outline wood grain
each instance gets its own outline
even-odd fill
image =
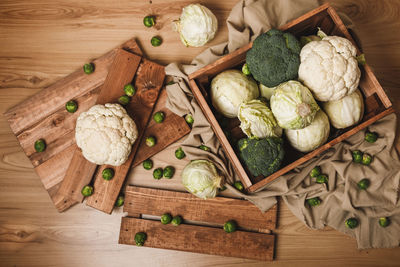
[[[2,0],[0,4],[0,88],[0,114],[8,109],[79,68],[85,63],[106,53],[135,34],[138,38],[145,54],[151,59],[164,64],[175,61],[189,63],[195,56],[206,48],[187,48],[182,45],[178,35],[171,30],[170,22],[178,17],[183,6],[192,2],[187,0],[175,2],[164,0],[143,1],[133,0],[110,1],[42,0]],[[0,117],[0,266],[132,266],[230,266],[266,266],[265,262],[243,259],[122,245],[117,245],[122,213],[122,209],[115,210],[111,216],[81,205],[77,205],[64,214],[59,214],[55,209],[42,185],[4,117]],[[307,266],[311,267],[330,266],[399,266],[400,248],[357,250],[355,240],[328,227],[323,230],[308,229],[283,205],[279,206],[279,215],[274,266]],[[393,33],[400,32],[400,3],[396,0],[330,0],[333,6],[353,19],[367,60],[381,84],[389,96],[398,115],[400,110],[400,83],[399,79],[400,61],[400,36]],[[174,165],[177,169],[177,177],[170,180],[154,181],[150,172],[139,166],[131,170],[130,184],[184,190],[179,179],[181,171],[188,161],[174,159],[173,152],[182,142],[178,142],[151,158],[159,166]],[[211,8],[218,18],[219,28],[216,38],[205,47],[227,41],[227,28],[225,22],[231,8],[236,4],[237,0],[214,1],[205,0],[201,3]],[[160,16],[161,29],[145,28],[142,21],[144,16],[153,12]],[[148,40],[155,34],[160,34],[165,42],[159,47],[153,48]],[[400,140],[396,138],[396,146],[400,149]],[[400,123],[396,131],[400,134]],[[47,181],[47,185],[51,186],[53,182]],[[52,164],[59,163],[55,159]]]

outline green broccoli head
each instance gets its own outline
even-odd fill
[[[281,138],[273,137],[269,137],[267,138],[258,139],[254,138],[244,138],[239,140],[238,145],[239,151],[239,155],[242,160],[245,164],[251,173],[255,176],[263,175],[264,176],[268,176],[278,170],[283,159],[284,155],[283,141]]]
[[[276,29],[272,29],[267,32],[258,36],[255,40],[251,49],[247,53],[246,58],[246,62],[250,71],[254,78],[262,84],[268,87],[274,87],[289,80],[297,79],[300,62],[300,56],[299,56],[301,48],[300,44],[296,37],[289,33],[285,33]]]

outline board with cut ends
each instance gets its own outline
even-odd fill
[[[226,256],[268,261],[273,260],[274,252],[275,237],[271,231],[276,227],[277,210],[276,205],[263,214],[258,208],[249,202],[244,200],[221,197],[206,200],[198,198],[191,194],[187,193],[139,187],[127,186],[125,194],[125,201],[123,211],[129,213],[127,217],[122,218],[120,231],[119,244],[135,245],[134,237],[137,232],[144,232],[148,235],[144,246],[151,247]],[[164,225],[158,220],[144,218],[152,216],[160,216],[168,212],[173,216],[180,215],[183,219],[183,223],[177,227],[170,224]],[[232,233],[226,233],[223,229],[223,224],[229,220],[235,220],[239,227],[237,231]]]
[[[141,56],[142,52],[135,41],[132,39],[91,62],[95,64],[95,71],[89,75],[85,74],[82,69],[76,71],[37,93],[9,110],[4,114],[8,121],[24,152],[30,160],[44,187],[48,192],[57,210],[62,212],[80,201],[67,199],[57,194],[71,160],[76,149],[74,137],[75,122],[80,113],[87,110],[96,103],[96,101],[118,49],[122,49]],[[182,118],[172,113],[163,106],[157,104],[155,108],[164,110],[169,120],[155,128],[164,126],[174,133],[166,136],[164,142],[154,148],[151,152],[151,156],[162,150],[168,145],[178,140],[188,133],[190,129]],[[44,152],[38,153],[34,152],[33,143],[40,138],[46,139],[47,147]],[[72,99],[78,102],[78,110],[74,113],[68,113],[65,109],[65,103]],[[165,104],[166,94],[161,93],[157,101]],[[140,163],[136,160],[143,160],[143,156],[134,161],[136,165]]]

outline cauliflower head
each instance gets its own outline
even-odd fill
[[[117,166],[122,165],[128,158],[133,144],[138,136],[138,131],[135,123],[130,117],[122,106],[118,104],[107,104],[103,105],[95,105],[87,111],[80,114],[76,122],[75,137],[78,147],[82,149],[83,156],[89,161],[99,165],[106,164]]]
[[[314,41],[310,42],[303,47],[300,54],[299,80],[309,88],[313,93],[316,99],[320,101],[329,101],[338,100],[345,96],[354,92],[358,86],[361,74],[356,57],[356,48],[348,39],[336,36],[328,36],[319,41]]]

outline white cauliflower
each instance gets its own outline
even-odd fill
[[[77,145],[82,149],[83,156],[89,161],[99,165],[106,164],[117,166],[122,165],[127,159],[131,151],[131,148],[138,136],[138,131],[135,122],[132,120],[123,107],[118,104],[107,104],[103,105],[95,105],[87,111],[80,114],[76,122],[75,137]]]
[[[306,44],[302,49],[300,55],[301,63],[299,69],[299,80],[305,84],[313,93],[316,99],[320,101],[329,101],[338,100],[345,96],[354,92],[358,86],[361,74],[356,56],[357,51],[353,44],[348,39],[336,36],[328,36],[319,41],[313,41]]]

